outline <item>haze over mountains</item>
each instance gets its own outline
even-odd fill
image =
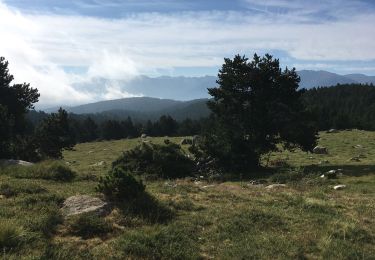
[[[208,97],[207,88],[216,86],[216,76],[190,77],[173,77],[165,76],[154,78],[145,76],[141,76],[131,81],[125,82],[118,81],[116,83],[128,92],[144,96],[103,101],[72,107],[64,107],[67,111],[78,114],[100,113],[108,111],[112,113],[123,113],[135,116],[150,117],[154,118],[163,114],[168,114],[178,119],[183,115],[188,115],[192,118],[198,118],[208,115],[208,110],[205,106]],[[344,84],[357,83],[366,84],[375,83],[375,76],[369,76],[362,74],[355,74],[341,75],[325,71],[302,70],[297,73],[301,76],[300,88],[309,88],[321,86],[332,86],[338,84]],[[104,79],[96,80],[94,85],[86,86],[79,86],[82,88],[94,88],[101,91],[108,82]],[[46,112],[53,112],[57,108],[45,109]]]

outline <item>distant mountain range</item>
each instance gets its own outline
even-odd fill
[[[126,115],[144,118],[156,118],[163,114],[168,114],[177,119],[182,119],[187,117],[194,118],[198,118],[207,116],[209,112],[205,104],[209,96],[207,92],[207,88],[216,86],[216,77],[212,76],[196,77],[169,77],[165,76],[161,77],[153,78],[142,76],[129,82],[116,82],[121,86],[123,85],[125,90],[130,93],[141,93],[145,96],[150,97],[137,97],[103,101],[72,107],[63,107],[68,111],[76,114],[109,113],[125,116]],[[339,84],[346,84],[357,83],[366,84],[375,83],[375,76],[368,76],[361,74],[355,74],[341,75],[325,71],[302,70],[297,72],[301,78],[300,87],[309,89],[309,88],[321,86],[331,86]],[[106,84],[106,80],[102,79],[95,82],[95,86],[90,86],[100,91],[101,87]],[[53,112],[57,110],[56,108],[45,109],[46,112]]]
[[[197,119],[209,116],[209,110],[206,104],[209,99],[198,99],[187,101],[180,101],[147,97],[133,97],[131,98],[125,98],[121,99],[104,101],[72,107],[62,107],[70,113],[79,114],[96,114],[103,117],[121,120],[125,119],[129,116],[140,120],[156,120],[162,115],[169,115],[178,120],[182,120],[186,118]],[[44,112],[55,112],[56,108],[48,110]]]
[[[297,72],[301,78],[300,87],[303,88],[307,88],[307,89],[315,87],[333,86],[339,84],[349,84],[353,83],[368,84],[372,83],[375,84],[375,76],[369,76],[362,74],[353,74],[341,75],[325,71],[302,70]]]

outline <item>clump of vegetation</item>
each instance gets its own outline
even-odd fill
[[[16,224],[8,220],[1,220],[0,223],[0,247],[1,251],[5,251],[10,250],[19,246],[23,243],[25,235],[25,231],[20,227]]]
[[[140,194],[144,193],[145,187],[141,181],[136,179],[130,172],[125,170],[121,168],[115,167],[105,176],[100,178],[99,183],[97,187],[97,191],[101,192],[110,199],[118,201],[130,200],[139,197]]]
[[[17,166],[13,166],[5,168],[2,171],[6,174],[11,175],[17,178],[38,179],[52,180],[59,181],[70,181],[74,179],[77,174],[67,166],[61,162],[57,161],[46,161],[27,167]]]
[[[175,178],[191,176],[194,166],[193,161],[188,158],[179,145],[172,143],[162,145],[141,143],[143,144],[129,151],[125,151],[117,160],[113,162],[113,165],[138,174],[142,174],[155,175],[164,178]]]
[[[70,229],[70,233],[74,235],[79,236],[85,239],[97,236],[101,236],[106,234],[112,231],[112,227],[106,220],[95,214],[89,213],[86,213],[78,215],[71,220]]]
[[[58,207],[57,207],[53,205],[43,208],[40,212],[39,217],[36,219],[31,220],[28,224],[28,228],[29,228],[33,231],[37,232],[41,232],[45,237],[49,237],[56,231],[57,225],[62,224],[63,222],[63,217]]]
[[[36,194],[46,192],[46,189],[36,184],[30,183],[25,183],[27,184],[14,182],[10,182],[8,183],[4,183],[0,185],[0,195],[4,195],[6,197],[10,197],[18,195],[19,193],[28,194]]]
[[[133,216],[141,219],[145,222],[150,224],[159,223],[166,223],[170,220],[175,216],[174,211],[164,203],[159,201],[153,196],[146,192],[144,192],[134,199],[125,203],[120,206],[121,212],[122,210],[123,215],[129,216]]]

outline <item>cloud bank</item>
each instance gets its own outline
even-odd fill
[[[323,4],[302,6],[299,1],[261,1],[247,0],[243,2],[244,10],[217,11],[139,12],[115,19],[75,14],[63,14],[48,12],[22,12],[0,1],[0,34],[3,40],[0,41],[0,55],[9,60],[11,73],[15,75],[16,82],[25,81],[38,88],[41,94],[40,105],[45,107],[59,104],[70,105],[91,102],[98,100],[142,95],[142,93],[128,93],[125,86],[115,85],[119,81],[126,82],[142,74],[155,75],[159,70],[170,71],[179,67],[220,67],[224,57],[231,57],[237,53],[251,55],[255,52],[262,53],[269,52],[279,54],[284,65],[299,65],[298,69],[313,67],[342,68],[341,72],[349,71],[342,64],[354,71],[361,69],[355,63],[364,61],[366,70],[370,74],[375,74],[375,50],[374,45],[375,25],[375,12],[363,11],[364,3],[357,1],[322,1]],[[94,88],[90,89],[90,83],[99,78],[105,78],[112,82],[99,92]]]

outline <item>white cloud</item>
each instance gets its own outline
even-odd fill
[[[107,83],[105,87],[106,91],[104,95],[102,95],[102,98],[109,100],[122,98],[135,97],[140,97],[144,95],[140,94],[132,94],[125,91],[121,89],[121,86],[119,86],[117,81],[109,81],[111,82]]]
[[[375,60],[375,50],[373,46],[375,31],[375,14],[367,13],[348,13],[345,18],[311,23],[305,16],[310,10],[303,10],[298,6],[296,11],[279,14],[274,16],[263,13],[256,14],[249,12],[222,11],[200,12],[182,12],[165,14],[155,13],[143,13],[131,15],[121,19],[108,19],[68,15],[42,14],[24,14],[11,9],[0,1],[0,34],[3,40],[0,41],[0,54],[10,61],[11,72],[16,76],[17,81],[26,81],[41,90],[41,105],[66,104],[73,104],[117,97],[131,96],[123,86],[111,86],[103,93],[97,93],[96,89],[79,89],[75,83],[89,82],[96,78],[106,78],[112,80],[130,80],[138,75],[153,72],[160,68],[166,70],[176,67],[209,66],[220,66],[224,56],[231,56],[237,53],[245,53],[251,56],[254,51],[281,50],[297,60],[307,60],[322,65],[324,61]],[[67,73],[63,67],[86,67],[87,73]],[[292,8],[289,1],[268,1],[268,7],[278,3],[283,7]],[[340,18],[340,12],[335,10],[336,18]]]

